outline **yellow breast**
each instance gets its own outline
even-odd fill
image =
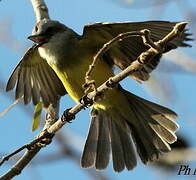
[[[53,64],[51,64],[51,66],[58,76],[62,82],[65,88],[68,93],[73,99],[74,101],[78,102],[80,99],[84,94],[84,90],[82,87],[85,81],[85,75],[89,67],[89,66],[92,62],[93,56],[89,56],[91,57],[83,57],[85,58],[79,60],[80,63],[76,63],[76,65],[66,66],[62,68],[59,68]],[[97,87],[107,80],[109,77],[113,76],[113,74],[112,70],[103,60],[99,60],[96,65],[92,73],[92,74],[91,78],[96,81],[95,82]]]

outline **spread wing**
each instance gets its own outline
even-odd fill
[[[91,38],[92,42],[94,42],[94,48],[102,48],[103,44],[107,42],[121,33],[134,31],[138,31],[144,29],[148,29],[151,33],[151,37],[153,41],[157,41],[161,39],[169,33],[177,23],[176,22],[158,21],[147,21],[145,22],[141,22],[119,23],[98,23],[87,25],[84,28],[82,37],[85,39]],[[107,61],[110,64],[114,64],[123,70],[124,69],[139,56],[142,52],[146,51],[149,47],[147,47],[139,36],[134,36],[129,38],[128,38],[118,42],[109,50],[104,54],[103,59]],[[149,77],[149,73],[158,65],[161,55],[157,55],[150,63],[144,66],[145,67],[131,76],[138,81],[146,81]],[[182,47],[191,46],[185,42],[191,40],[188,36],[192,34],[187,33],[185,28],[184,31],[177,37],[167,44],[165,51],[166,52],[181,46]]]
[[[17,66],[14,70],[9,79],[7,84],[6,91],[8,91],[12,89],[16,86],[15,97],[16,99],[24,95],[24,103],[27,104],[32,100],[34,105],[41,101],[41,99],[46,107],[51,103],[55,103],[58,98],[58,97],[62,96],[66,94],[66,91],[63,85],[60,80],[52,69],[43,58],[41,58],[38,52],[38,47],[37,49],[35,44],[30,48],[29,48]]]

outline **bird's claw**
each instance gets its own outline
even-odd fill
[[[75,119],[75,114],[69,112],[71,108],[67,109],[63,112],[62,118],[61,116],[61,119],[64,123],[65,121],[69,123],[71,123],[71,121]]]
[[[87,97],[89,96],[85,95],[79,100],[81,101],[78,101],[86,107],[89,107],[93,105],[93,100]]]

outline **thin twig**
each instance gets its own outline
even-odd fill
[[[26,145],[23,146],[14,152],[7,156],[2,160],[1,165],[8,159],[17,153],[27,148],[27,150],[24,154],[14,166],[10,169],[3,175],[0,178],[0,180],[7,180],[11,179],[15,176],[20,174],[22,171],[31,161],[36,155],[44,146],[42,146],[41,141],[45,138],[49,138],[51,141],[53,134],[48,134],[47,131],[43,130],[42,130],[40,134],[40,135],[37,136],[37,138]],[[55,107],[51,108],[52,104],[49,108],[46,109],[46,113],[47,119],[51,122],[55,122],[58,118],[59,106],[56,105]],[[50,140],[48,144],[51,142]],[[45,128],[46,127],[42,128],[45,129]],[[59,104],[59,101],[58,102]]]
[[[150,31],[146,29],[139,31],[134,31],[130,32],[122,33],[117,36],[103,45],[103,46],[94,57],[92,62],[89,66],[89,68],[86,73],[85,78],[85,83],[83,86],[84,88],[91,89],[87,87],[95,82],[90,77],[90,76],[92,73],[98,60],[102,57],[104,53],[110,49],[114,44],[115,43],[124,39],[134,36],[141,36],[143,40],[144,44],[150,47],[149,51],[142,55],[144,56],[148,55],[148,57],[150,57],[152,53],[153,54],[155,55],[159,53],[162,53],[164,50],[165,45],[170,41],[174,39],[177,35],[183,31],[187,23],[183,22],[182,23],[178,23],[169,34],[162,39],[157,42],[153,42],[151,38],[150,37]],[[142,63],[143,59],[140,55],[140,60]],[[153,57],[149,58],[150,60]]]
[[[9,111],[18,103],[22,100],[24,96],[21,96],[21,97],[17,99],[7,108],[2,112],[0,113],[0,117],[4,116],[7,112],[8,114],[8,110]]]
[[[10,160],[8,159],[10,158],[16,154],[20,152],[25,149],[32,150],[34,145],[38,143],[42,140],[46,138],[50,138],[50,135],[52,134],[49,134],[46,132],[42,134],[43,135],[39,137],[29,143],[24,145],[18,149],[6,156],[4,156],[0,162],[0,166],[6,161]]]
[[[34,157],[41,149],[41,147],[37,147],[32,150],[29,150],[25,152],[25,153],[17,163],[2,176],[1,175],[0,180],[9,180],[16,176],[17,174],[18,176],[21,172],[29,163]]]
[[[121,40],[134,36],[140,36],[145,38],[142,38],[146,41],[144,41],[146,44],[147,38],[150,41],[148,37],[146,36],[149,36],[149,31],[147,30],[143,30],[139,31],[134,31],[130,32],[122,33],[117,36],[103,45],[103,46],[97,53],[94,57],[92,62],[89,66],[89,68],[86,73],[85,78],[85,83],[83,84],[83,88],[85,88],[85,94],[87,94],[91,88],[91,85],[95,85],[95,81],[90,78],[92,77],[90,77],[98,61],[103,55],[106,52],[116,43],[119,41],[123,41]],[[92,89],[96,90],[96,88],[94,86]]]
[[[181,23],[181,24],[178,28],[174,27],[173,31],[165,37],[160,41],[156,42],[156,43],[152,41],[152,40],[150,37],[150,31],[146,29],[139,31],[135,31],[123,33],[120,34],[111,40],[104,44],[104,45],[98,52],[94,57],[92,62],[89,66],[89,68],[86,73],[85,78],[85,82],[83,85],[83,86],[86,90],[85,89],[85,94],[87,94],[88,93],[90,89],[92,89],[96,91],[95,85],[95,81],[90,78],[92,77],[90,77],[96,64],[100,58],[101,57],[102,57],[104,53],[110,49],[113,45],[119,41],[121,41],[124,39],[134,36],[141,36],[143,40],[143,43],[151,48],[151,50],[144,54],[142,55],[144,56],[148,55],[150,61],[152,58],[151,53],[152,55],[154,54],[155,55],[159,53],[162,53],[166,44],[177,36],[176,30],[182,31],[184,28],[186,24],[187,23]],[[142,59],[144,58],[140,58],[141,63],[143,61]]]
[[[36,18],[37,23],[38,22],[43,19],[50,19],[48,9],[44,1],[45,0],[31,0],[31,3],[33,7]]]

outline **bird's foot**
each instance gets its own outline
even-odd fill
[[[62,118],[61,116],[61,119],[64,123],[65,121],[69,123],[71,123],[71,121],[75,119],[75,114],[69,112],[71,108],[67,109],[63,112]]]
[[[89,107],[93,105],[93,100],[87,97],[89,96],[85,95],[79,100],[81,101],[78,101],[86,107]]]

